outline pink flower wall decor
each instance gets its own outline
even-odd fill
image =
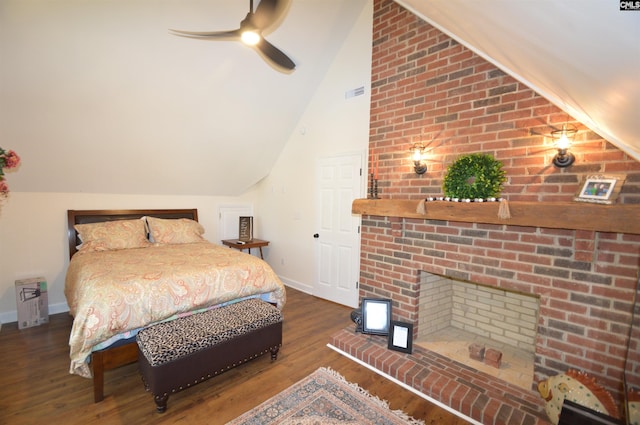
[[[0,198],[6,197],[9,191],[5,176],[5,169],[12,169],[18,167],[20,163],[20,157],[12,150],[6,150],[0,147]]]

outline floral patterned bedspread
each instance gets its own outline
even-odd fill
[[[130,331],[194,310],[252,296],[260,296],[282,308],[287,299],[284,286],[269,265],[261,259],[230,248],[218,246],[208,242],[184,244],[158,245],[142,248],[97,252],[77,252],[70,262],[65,281],[65,295],[74,320],[69,341],[71,362],[70,373],[91,378],[91,371],[87,362],[93,347],[106,340],[124,332]]]

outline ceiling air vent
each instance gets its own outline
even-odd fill
[[[354,97],[359,96],[364,94],[364,86],[362,86],[357,88],[349,90],[345,92],[345,98],[348,99]]]

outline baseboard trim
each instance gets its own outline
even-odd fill
[[[64,302],[63,303],[49,304],[48,309],[49,307],[49,315],[67,312],[69,311],[68,303]],[[0,323],[4,323],[6,324],[10,323],[17,322],[17,310],[7,312],[3,313],[0,313]]]
[[[292,280],[286,278],[281,276],[278,276],[285,286],[290,287],[297,290],[310,295],[313,295],[313,287],[309,285],[305,284]]]

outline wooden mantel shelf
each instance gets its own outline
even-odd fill
[[[355,199],[352,205],[352,213],[362,215],[468,222],[549,228],[569,229],[632,234],[640,234],[640,205],[630,204],[606,205],[577,202],[509,202],[511,219],[500,219],[498,216],[499,202],[469,203],[435,201],[426,203],[426,214],[417,213],[418,200],[394,199]]]

